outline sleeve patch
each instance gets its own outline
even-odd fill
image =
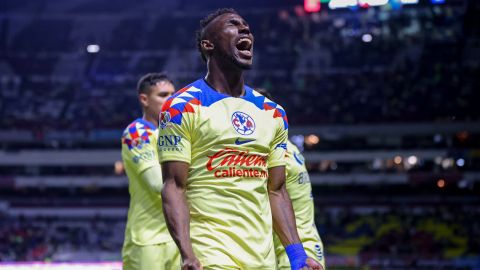
[[[153,134],[153,130],[149,127],[139,122],[135,122],[130,125],[127,128],[124,132],[122,138],[122,143],[123,143],[127,145],[129,150],[132,150],[134,148],[140,149],[142,148],[144,144],[149,144],[150,142],[149,136]]]

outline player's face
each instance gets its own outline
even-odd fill
[[[254,38],[247,23],[240,15],[227,13],[216,18],[213,22],[211,31],[212,35],[212,41],[215,47],[214,46],[213,54],[218,54],[220,58],[230,62],[242,69],[247,69],[251,68],[253,61],[253,48]]]
[[[147,96],[147,105],[148,109],[153,113],[151,114],[159,115],[159,114],[161,110],[162,106],[168,98],[169,97],[173,94],[175,90],[173,85],[169,82],[163,81],[159,81],[161,82],[158,82],[154,85],[150,87],[150,91],[148,95]]]

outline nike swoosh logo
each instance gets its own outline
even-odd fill
[[[249,142],[255,141],[255,139],[252,139],[240,140],[238,137],[235,141],[236,146],[237,145],[241,145]]]

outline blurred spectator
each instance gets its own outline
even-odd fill
[[[480,49],[469,26],[471,18],[466,12],[466,5],[407,6],[400,10],[392,10],[386,7],[355,11],[347,10],[336,11],[324,10],[317,14],[307,14],[286,8],[266,10],[247,15],[256,38],[256,63],[247,81],[252,85],[258,85],[272,91],[288,112],[290,121],[296,125],[336,123],[409,122],[438,121],[479,121],[479,113],[473,103],[478,83],[480,60],[475,56]],[[36,130],[40,134],[49,129],[89,130],[98,128],[117,129],[127,124],[138,113],[134,99],[129,96],[138,76],[143,73],[167,69],[180,82],[187,82],[204,75],[198,68],[200,61],[193,38],[197,23],[195,17],[180,17],[167,14],[160,17],[134,18],[115,16],[97,18],[107,23],[72,27],[84,23],[75,18],[54,18],[6,17],[3,22],[7,54],[0,59],[0,70],[4,71],[0,80],[0,107],[5,128]],[[109,32],[96,55],[78,51],[79,47],[85,46],[84,40],[71,38],[97,36]],[[156,36],[173,30],[177,34],[159,44]],[[34,35],[42,35],[38,44],[28,40]],[[23,25],[20,31],[8,31],[14,25]],[[172,25],[177,30],[167,29],[164,25]],[[132,32],[137,38],[131,40]]]

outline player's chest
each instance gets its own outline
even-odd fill
[[[214,143],[232,144],[240,146],[248,144],[255,145],[269,145],[273,139],[275,132],[275,122],[271,113],[266,111],[261,110],[248,104],[218,104],[215,108],[203,109],[200,114],[200,119],[197,132],[202,138],[208,138],[208,141]]]

